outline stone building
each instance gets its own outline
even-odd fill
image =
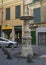
[[[8,38],[12,38],[14,41],[16,39],[19,43],[18,39],[21,40],[24,33],[24,25],[22,24],[24,24],[23,20],[21,20],[20,21],[19,16],[27,15],[25,16],[29,15],[27,16],[34,16],[34,19],[30,21],[30,25],[32,40],[32,44],[39,45],[45,45],[46,43],[46,0],[4,0],[0,0],[0,37],[1,35],[1,29],[2,31],[2,36]],[[1,2],[3,1],[3,3]],[[24,12],[24,10],[25,10],[25,11]]]
[[[46,0],[26,0],[28,1],[24,0],[24,5],[26,9],[25,8],[25,13],[28,13],[26,14],[34,17],[35,18],[31,21],[30,22],[30,26],[32,39],[32,44],[35,45],[46,45]]]

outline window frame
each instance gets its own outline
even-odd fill
[[[6,20],[10,20],[10,8],[9,6],[7,9],[6,7]],[[9,11],[9,14],[8,12]],[[8,9],[9,9],[9,10],[8,10]]]
[[[34,22],[41,22],[41,18],[40,7],[38,8],[34,8],[33,11],[34,18]],[[36,17],[36,15],[37,15],[37,16]]]
[[[21,16],[21,5],[17,5],[17,6],[15,6],[15,17],[16,19],[19,18],[19,16]],[[20,8],[18,9],[18,8]],[[18,8],[17,7],[18,7]],[[18,11],[19,10],[19,11]]]

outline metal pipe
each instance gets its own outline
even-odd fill
[[[1,5],[2,10],[1,21],[1,38],[2,36],[2,31],[3,19],[3,0],[2,1],[2,7]]]

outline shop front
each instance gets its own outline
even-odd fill
[[[22,26],[16,26],[14,27],[15,33],[15,40],[19,43],[23,42],[22,41]]]
[[[38,29],[37,27],[36,34],[36,41],[37,45],[41,45],[39,46],[43,45],[41,46],[46,46],[46,27],[39,27]]]
[[[11,39],[12,27],[13,26],[2,26],[2,33],[3,37],[10,39]]]

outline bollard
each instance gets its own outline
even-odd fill
[[[27,58],[27,62],[32,62],[32,55],[30,54],[28,54]]]
[[[3,46],[1,47],[3,51],[5,50],[5,46]]]
[[[7,54],[8,54],[8,51],[5,47],[4,53]]]
[[[8,51],[7,58],[8,59],[12,59],[13,57]]]

